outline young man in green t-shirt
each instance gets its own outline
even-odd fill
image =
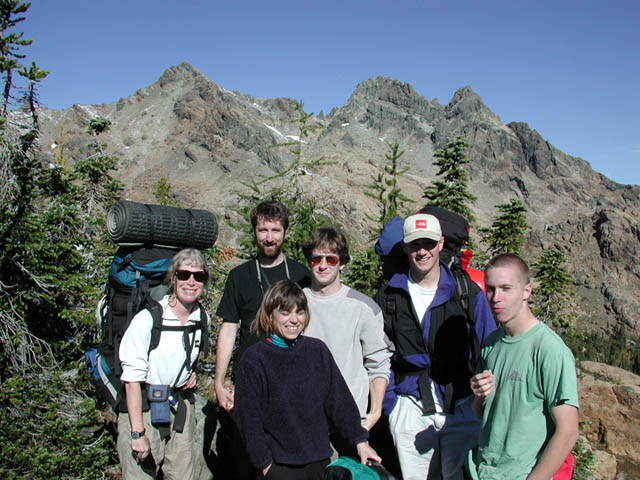
[[[496,321],[502,327],[493,333],[484,341],[476,374],[471,380],[471,388],[474,393],[473,410],[482,420],[477,452],[470,456],[469,469],[473,477],[485,480],[497,478],[549,480],[560,468],[578,438],[578,402],[577,385],[573,355],[560,338],[544,324],[538,321],[527,304],[532,292],[528,266],[517,255],[503,254],[492,259],[485,269],[486,296]]]

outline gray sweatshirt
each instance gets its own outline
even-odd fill
[[[373,300],[365,295],[342,284],[340,291],[333,295],[327,296],[316,295],[308,287],[303,290],[309,302],[310,322],[303,335],[320,339],[327,345],[355,400],[362,417],[366,417],[370,382],[377,377],[389,378],[391,352],[386,341],[383,326],[383,316],[381,310]]]

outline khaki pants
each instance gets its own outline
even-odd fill
[[[192,480],[194,474],[195,442],[195,406],[187,401],[187,414],[183,432],[179,433],[171,430],[168,438],[162,439],[158,430],[151,425],[150,412],[143,412],[144,427],[151,444],[151,454],[140,464],[132,455],[129,417],[127,413],[120,413],[118,417],[118,431],[117,448],[121,466],[123,480],[146,480],[156,478],[161,464],[164,478],[168,480]],[[175,417],[172,412],[172,424]]]

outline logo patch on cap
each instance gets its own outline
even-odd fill
[[[416,219],[415,224],[415,228],[418,229],[427,229],[427,223],[426,219]]]

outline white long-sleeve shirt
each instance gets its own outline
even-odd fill
[[[130,382],[140,382],[155,385],[167,385],[174,386],[179,388],[185,384],[190,374],[190,367],[197,358],[200,350],[202,331],[199,329],[189,335],[189,340],[193,345],[189,364],[183,369],[186,357],[182,331],[161,331],[160,340],[157,348],[148,353],[151,337],[153,322],[152,314],[146,308],[135,315],[125,333],[120,344],[119,353],[122,369],[121,381]],[[168,305],[169,296],[165,296],[160,302],[163,309],[163,326],[180,326],[180,321]],[[201,317],[199,307],[191,312],[186,325],[196,324],[200,322]],[[207,313],[207,326],[211,323]],[[180,372],[180,377],[176,383],[176,378]]]

